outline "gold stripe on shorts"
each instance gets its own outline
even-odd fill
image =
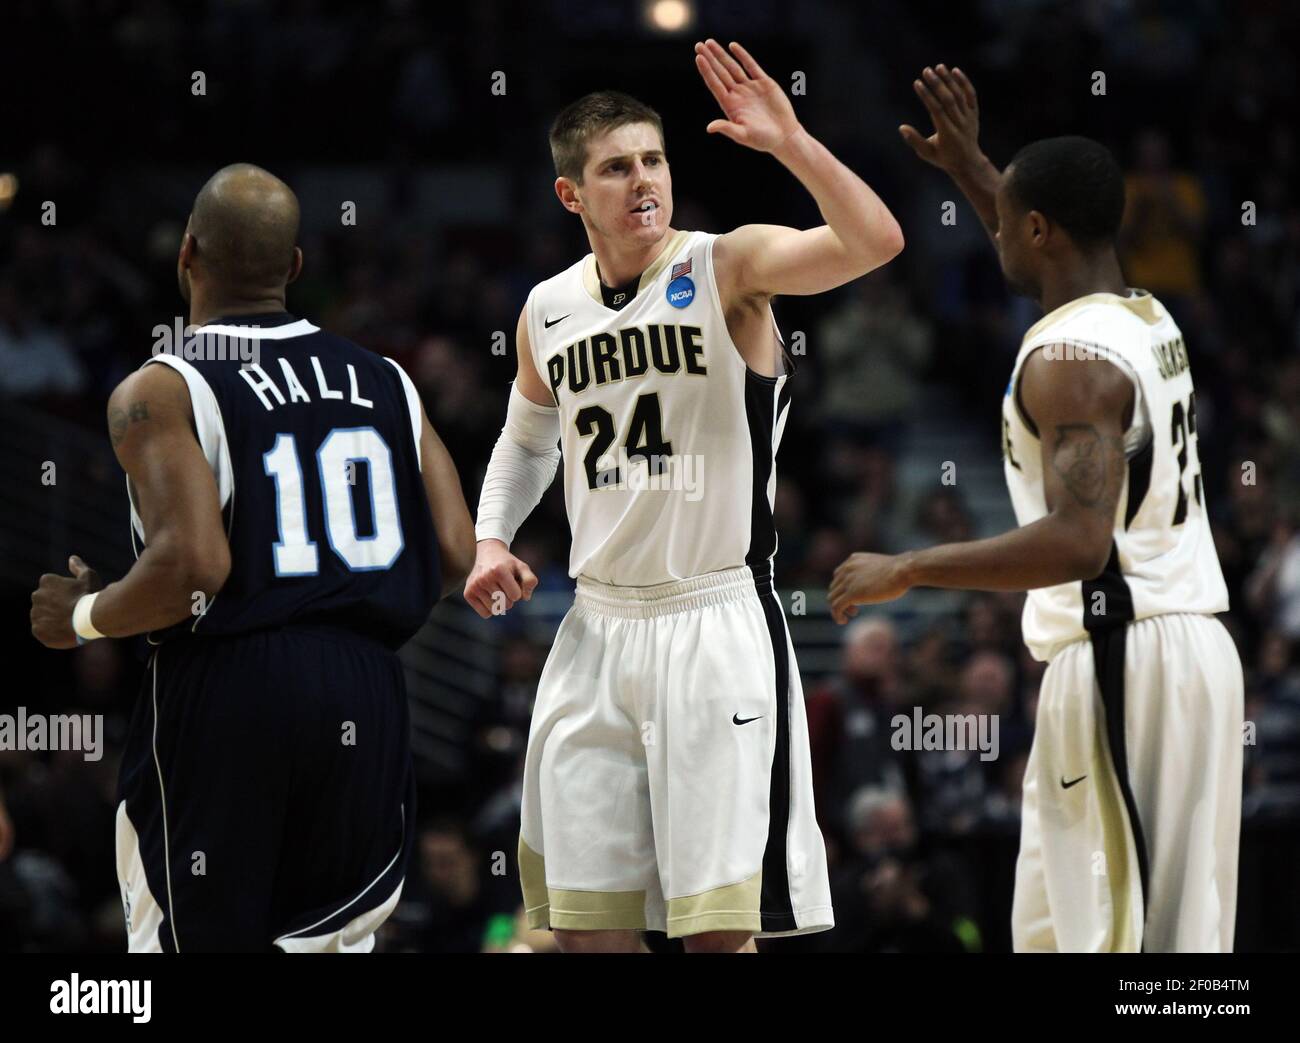
[[[535,929],[604,930],[645,930],[645,891],[600,891],[547,888],[544,858],[528,846],[520,837],[518,859],[528,927]]]
[[[671,938],[683,937],[708,931],[742,931],[755,934],[761,930],[760,906],[762,885],[762,870],[746,880],[685,897],[667,899],[667,935]]]

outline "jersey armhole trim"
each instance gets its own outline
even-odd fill
[[[235,500],[235,482],[228,439],[219,403],[211,386],[201,372],[187,361],[175,355],[160,353],[142,364],[141,368],[156,363],[167,365],[177,371],[185,381],[190,396],[195,428],[200,446],[217,482],[220,508],[226,512],[226,537],[228,542],[233,528]],[[132,544],[134,550],[134,530],[138,527],[143,547],[147,537],[136,510],[128,475],[128,496],[131,503],[133,537]],[[207,601],[202,612],[197,615],[190,629],[193,634],[220,597],[220,591]],[[158,645],[153,636],[160,631],[150,631],[145,635],[148,645]]]
[[[1039,431],[1024,407],[1021,390],[1024,362],[1035,352],[1052,345],[1059,345],[1084,349],[1097,355],[1114,366],[1126,376],[1132,386],[1134,395],[1134,408],[1129,423],[1122,432],[1126,458],[1130,458],[1145,447],[1151,440],[1152,430],[1140,378],[1131,363],[1120,354],[1096,342],[1082,341],[1075,338],[1053,336],[1034,344],[1027,349],[1015,371],[1012,398],[1018,415],[1029,431],[1041,441]],[[1139,438],[1133,439],[1135,431],[1140,433]]]
[[[234,477],[225,427],[219,404],[210,385],[200,371],[183,358],[167,353],[161,353],[146,361],[141,367],[153,364],[163,364],[171,367],[183,377],[189,393],[195,428],[200,447],[212,470],[218,485],[219,503],[223,510],[234,497]]]
[[[541,283],[531,289],[526,299],[524,310],[525,323],[528,336],[528,348],[534,370],[541,381],[545,384],[552,400],[552,405],[558,408],[558,402],[553,391],[550,387],[545,369],[540,363],[538,352],[540,344],[534,319],[534,310],[537,291]]]
[[[422,430],[420,398],[412,380],[399,363],[390,357],[384,356],[385,361],[389,363],[396,371],[399,376],[404,392],[412,433],[416,457],[417,467],[422,469],[421,448],[421,440]]]
[[[713,253],[715,244],[719,236],[715,234],[699,233],[707,236],[704,253],[712,310],[719,324],[719,331],[731,348],[731,353],[742,368],[746,379],[753,379],[771,387],[788,379],[795,371],[794,363],[786,351],[784,339],[777,324],[770,298],[766,306],[771,325],[777,340],[782,372],[774,376],[761,374],[749,366],[730,334],[717,285]]]

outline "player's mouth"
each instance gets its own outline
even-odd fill
[[[628,212],[634,214],[656,213],[660,207],[659,201],[653,199],[647,199],[641,201]]]

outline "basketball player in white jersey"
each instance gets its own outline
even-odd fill
[[[787,371],[769,300],[776,294],[815,294],[853,280],[893,258],[903,247],[900,227],[877,196],[800,126],[788,97],[742,47],[696,44],[696,66],[725,114],[706,128],[778,159],[816,200],[827,224],[808,230],[754,224],[719,235],[672,228],[672,185],[659,116],[627,95],[590,94],[562,111],[550,133],[562,206],[582,219],[593,252],[531,291],[517,325],[518,374],[482,490],[477,521],[478,553],[464,596],[485,618],[531,596],[538,579],[508,546],[563,462],[577,599],[562,623],[540,680],[526,757],[519,860],[528,921],[553,930],[564,951],[637,951],[640,929],[663,930],[693,951],[755,951],[753,936],[812,932],[833,926],[824,847],[815,820],[802,690],[784,618],[772,586],[774,462],[788,404]]]
[[[1020,528],[999,536],[893,556],[855,554],[837,568],[831,590],[832,611],[841,623],[861,604],[890,600],[917,586],[1029,592],[1022,621],[1030,653],[1049,664],[1041,682],[1034,741],[1024,780],[1022,829],[1013,908],[1013,942],[1018,951],[1229,951],[1233,943],[1241,798],[1243,678],[1235,645],[1215,614],[1228,610],[1228,596],[1211,536],[1198,462],[1195,403],[1187,349],[1171,316],[1149,293],[1126,287],[1114,245],[1124,206],[1123,176],[1107,149],[1085,138],[1053,138],[1024,147],[1001,175],[979,149],[977,95],[962,72],[939,65],[913,84],[935,123],[930,138],[905,125],[900,132],[920,157],[949,173],[992,235],[1009,285],[1038,301],[1047,314],[1024,335],[1002,406],[1004,469]]]

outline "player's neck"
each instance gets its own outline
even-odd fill
[[[1077,264],[1046,272],[1043,281],[1043,291],[1039,302],[1045,314],[1049,314],[1066,303],[1094,293],[1111,293],[1122,296],[1127,293],[1127,285],[1117,257],[1113,250],[1107,250],[1090,257],[1082,258]]]
[[[192,293],[189,320],[191,326],[202,326],[218,318],[249,315],[268,314],[286,311],[284,292],[277,293],[271,292],[264,296],[235,298],[209,297]]]
[[[621,286],[636,278],[649,267],[666,247],[677,231],[669,227],[659,240],[649,245],[628,247],[593,235],[589,239],[597,265],[601,282],[610,287]]]

